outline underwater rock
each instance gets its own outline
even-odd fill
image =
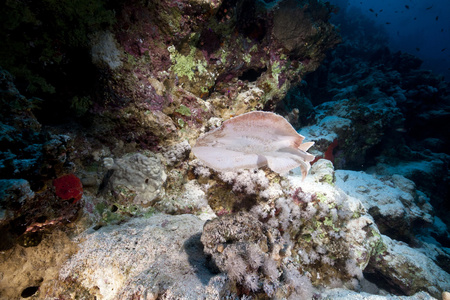
[[[41,100],[34,98],[29,99],[22,95],[16,87],[13,81],[13,76],[8,72],[0,68],[0,142],[0,175],[4,178],[8,178],[12,177],[19,178],[29,178],[40,166],[39,162],[42,157],[42,144],[45,140],[41,134],[41,125],[37,120],[32,111],[38,104]]]
[[[108,186],[113,195],[121,193],[119,192],[122,188],[125,197],[124,201],[129,204],[136,204],[146,206],[148,206],[164,194],[163,184],[166,180],[166,174],[163,166],[158,158],[154,156],[150,158],[139,153],[127,155],[116,160],[112,168],[113,171],[108,180]]]
[[[405,243],[390,239],[389,237],[382,235],[383,240],[384,250],[377,255],[372,257],[370,262],[365,272],[371,275],[373,280],[378,281],[384,285],[386,289],[403,293],[407,295],[412,295],[422,290],[439,299],[442,292],[450,290],[450,274],[444,271],[439,267],[426,255],[406,245]]]
[[[352,122],[349,118],[334,116],[326,116],[314,125],[303,127],[299,131],[311,138],[315,140],[316,147],[325,148],[331,144],[335,140],[340,136],[344,136],[347,132],[352,130]]]
[[[33,200],[36,194],[30,189],[29,181],[22,179],[0,179],[0,230],[2,233],[2,238],[0,241],[0,252],[11,248],[16,243],[17,233],[12,232],[11,227],[15,227],[11,225],[11,224],[16,216],[17,211],[19,211],[24,204]]]
[[[86,232],[80,236],[79,244],[80,250],[65,263],[60,272],[60,279],[68,284],[67,291],[60,291],[64,295],[80,295],[83,289],[100,299],[130,299],[134,297],[145,297],[145,299],[154,299],[161,297],[168,299],[177,299],[184,298],[195,299],[205,297],[209,299],[216,299],[227,290],[227,283],[223,275],[214,274],[206,268],[207,262],[202,250],[200,235],[204,222],[191,215],[182,215],[174,216],[162,214],[158,214],[147,218],[135,218],[120,226],[110,226],[101,228],[97,231]],[[70,292],[70,287],[78,286],[83,287]]]
[[[333,43],[333,38],[334,32],[327,26],[323,27],[321,26],[327,23],[330,16],[330,6],[324,5],[320,5],[319,2],[313,1],[303,6],[296,1],[281,1],[274,14],[273,21],[273,36],[289,51],[292,56],[301,57],[310,57],[317,53],[318,49],[310,46],[314,45],[317,46],[316,41],[319,36]],[[312,24],[304,21],[309,18],[314,18],[315,25],[311,26]]]
[[[116,42],[112,33],[108,31],[101,32],[97,32],[91,35],[91,51],[92,61],[101,66],[106,65],[113,70],[121,66],[123,64],[120,60],[120,53],[117,47]]]
[[[348,99],[336,100],[323,103],[315,108],[314,124],[300,129],[299,132],[309,139],[315,141],[319,151],[325,152],[336,138],[338,141],[338,149],[334,156],[336,168],[358,168],[365,163],[366,157],[370,151],[381,143],[386,131],[390,130],[399,124],[403,117],[399,108],[396,107],[394,98],[382,98],[369,103],[365,103],[360,100],[354,99]]]
[[[334,289],[328,289],[322,291],[321,295],[324,299],[343,300],[384,300],[382,299],[390,300],[434,300],[438,299],[434,297],[425,292],[418,292],[410,296],[402,296],[390,295],[386,296],[374,293],[373,294],[373,290],[368,290],[366,293],[364,290],[358,292],[345,289],[341,288]]]
[[[415,225],[423,226],[426,224],[430,225],[433,223],[432,208],[428,201],[419,201],[413,182],[399,175],[394,176],[393,178],[385,177],[378,177],[362,172],[342,170],[336,170],[336,186],[346,192],[347,194],[360,200],[364,207],[374,219],[381,233],[401,241],[409,242],[414,236]]]
[[[28,288],[34,287],[36,292],[32,297],[36,299],[41,299],[58,298],[57,293],[53,293],[54,297],[51,297],[49,292],[59,288],[55,284],[58,279],[60,269],[65,261],[78,250],[77,246],[66,233],[60,230],[54,230],[51,234],[47,233],[40,244],[34,247],[23,247],[17,244],[11,249],[4,251],[4,248],[0,254],[0,274],[2,281],[0,288],[0,294],[2,299],[20,299],[26,297],[20,295]],[[64,286],[60,289],[64,292]]]
[[[381,156],[379,163],[367,170],[368,172],[378,174],[382,176],[393,176],[397,174],[405,177],[414,182],[420,190],[426,194],[438,215],[449,225],[450,220],[450,216],[443,213],[450,208],[450,206],[447,200],[450,193],[450,187],[448,184],[450,179],[448,166],[450,161],[450,155],[445,153],[432,153],[428,151],[424,153],[413,151],[407,147],[403,147],[404,155],[413,155],[416,159],[412,161],[407,160],[403,161],[396,160],[389,164],[384,162],[391,160],[387,157]],[[428,178],[428,180],[423,180],[423,178]]]
[[[234,2],[230,1],[198,1],[182,0],[175,3],[165,0],[147,5],[136,3],[127,3],[122,7],[113,33],[118,44],[124,51],[121,60],[123,65],[105,76],[111,78],[105,83],[108,87],[113,80],[115,88],[108,88],[108,105],[119,103],[123,107],[130,98],[139,106],[153,111],[162,111],[173,118],[182,129],[187,123],[203,123],[206,114],[224,118],[273,105],[282,99],[292,83],[298,82],[307,73],[317,68],[319,63],[325,56],[325,50],[333,47],[339,40],[336,29],[328,21],[332,8],[315,0],[310,8],[308,4],[295,5],[301,13],[301,17],[292,14],[282,17],[277,11],[281,8],[290,12],[290,1],[276,1],[270,4],[259,1]],[[191,117],[172,113],[182,106],[190,109],[197,116]],[[292,36],[296,37],[294,43],[289,42],[283,35],[287,26]],[[205,110],[205,104],[197,105],[196,96],[210,108]],[[179,92],[192,96],[178,97]],[[134,76],[121,76],[126,71]],[[289,26],[291,21],[297,26]]]
[[[335,171],[332,162],[326,159],[320,159],[317,161],[313,163],[311,170],[311,174],[315,176],[313,177],[320,182],[322,182],[330,184],[334,184],[335,182]]]
[[[30,200],[34,198],[35,194],[30,188],[29,181],[22,179],[0,179],[0,225],[4,225],[2,223],[13,215],[12,211],[19,209],[25,202]]]
[[[171,214],[186,213],[196,214],[199,213],[211,213],[211,208],[209,208],[207,198],[205,193],[201,187],[196,180],[191,180],[184,184],[180,187],[181,191],[176,194],[172,194],[168,195],[156,203],[152,206],[165,213]],[[179,176],[175,177],[175,178],[179,179]],[[169,176],[171,175],[169,172]]]
[[[303,178],[307,175],[310,168],[310,163],[315,157],[306,152],[314,143],[303,143],[304,137],[298,134],[292,126],[282,117],[273,113],[256,111],[244,114],[231,119],[224,122],[221,127],[211,131],[198,138],[196,144],[192,149],[193,153],[206,165],[217,171],[236,171],[242,169],[250,169],[262,167],[267,165],[273,171],[281,174],[300,166]]]

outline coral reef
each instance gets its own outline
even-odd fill
[[[0,36],[5,46],[0,57],[0,125],[0,298],[72,299],[436,299],[450,291],[450,241],[448,211],[448,136],[446,130],[450,90],[448,84],[432,73],[418,69],[421,62],[410,55],[386,50],[382,34],[369,36],[362,30],[349,30],[361,20],[343,17],[340,29],[345,35],[342,44],[327,54],[341,40],[329,17],[338,10],[327,2],[315,0],[228,0],[82,1],[77,4],[49,0],[38,2],[29,1],[0,3]],[[251,164],[242,163],[242,154],[252,156]]]
[[[333,170],[331,163],[325,160],[320,160],[313,168],[312,174],[303,181],[297,176],[289,176],[280,182],[280,195],[273,200],[267,200],[240,207],[237,212],[231,211],[205,224],[201,240],[205,247],[205,253],[209,254],[219,269],[226,273],[234,286],[232,289],[237,295],[257,297],[264,295],[280,297],[295,297],[295,293],[307,295],[305,299],[310,299],[315,287],[322,285],[360,290],[365,288],[361,286],[365,276],[378,281],[380,277],[389,278],[397,276],[399,272],[388,272],[386,267],[380,266],[380,261],[394,261],[389,256],[391,252],[390,239],[378,232],[377,221],[386,234],[402,238],[406,232],[410,242],[414,237],[413,227],[408,223],[404,227],[398,226],[386,231],[384,221],[392,216],[374,220],[369,214],[371,210],[366,204],[353,197],[334,187],[334,180],[329,181],[325,180]],[[416,274],[419,278],[412,280],[420,286],[403,285],[399,290],[391,289],[401,282],[412,282],[408,271],[400,275],[400,280],[390,286],[380,285],[391,292],[411,295],[422,290],[436,296],[443,290],[449,289],[445,280],[428,285],[435,271],[448,280],[448,275],[432,260],[427,258],[404,244],[406,251],[412,251],[425,259],[422,264],[429,264],[430,273]],[[385,189],[393,189],[384,193],[381,188],[382,181],[367,180],[365,172],[360,174],[362,181],[381,186],[374,188],[380,195],[399,194],[398,204],[404,207],[401,201],[409,201],[405,220],[420,218],[430,221],[430,215],[421,213],[412,218],[413,213],[421,211],[414,207],[412,196],[408,192],[414,191],[412,183],[406,179],[397,177],[391,180],[398,183],[392,187],[386,184]],[[345,191],[354,185],[349,181],[339,184]],[[375,204],[393,214],[389,204],[379,203]],[[411,261],[401,266],[396,264],[401,270],[410,270]],[[397,258],[401,261],[405,259],[400,254]],[[338,177],[349,176],[345,173]],[[292,275],[298,279],[289,279]],[[379,201],[386,201],[381,196]],[[251,201],[247,198],[240,201]]]
[[[17,244],[27,247],[35,246],[40,243],[45,232],[51,232],[55,227],[72,222],[77,218],[81,205],[77,201],[81,199],[83,189],[79,180],[68,186],[63,187],[57,183],[57,188],[53,189],[52,180],[69,173],[74,173],[75,166],[71,159],[71,154],[74,149],[71,144],[71,138],[67,135],[45,133],[33,113],[39,100],[26,98],[17,89],[10,74],[4,70],[1,70],[0,84],[1,92],[1,121],[0,126],[2,130],[0,152],[1,199],[0,203],[2,212],[0,221],[0,225],[4,238],[1,246],[2,250],[10,249]],[[73,201],[65,201],[73,198]]]
[[[415,182],[419,190],[426,193],[440,218],[444,219],[450,225],[448,201],[443,200],[449,198],[450,192],[448,188],[448,151],[450,143],[448,135],[445,131],[450,102],[448,82],[443,77],[421,68],[422,61],[409,53],[393,52],[388,48],[387,35],[368,20],[354,11],[345,10],[335,16],[333,21],[340,26],[343,37],[342,43],[333,50],[317,71],[304,77],[302,84],[287,94],[292,96],[286,98],[277,108],[277,112],[286,116],[296,107],[300,108],[313,106],[301,120],[300,133],[308,139],[315,141],[315,148],[310,151],[317,156],[321,156],[328,151],[334,140],[339,144],[333,149],[334,163],[337,168],[359,170],[381,175],[391,175],[400,174]]]
[[[229,279],[236,283],[241,285],[246,290],[252,292],[264,291],[269,296],[274,296],[275,292],[280,284],[279,280],[282,273],[279,266],[280,256],[279,251],[288,247],[287,242],[283,240],[278,230],[269,227],[265,225],[249,213],[240,213],[228,215],[209,221],[205,224],[201,238],[202,243],[205,247],[205,253],[212,255],[215,264],[221,271],[227,273]]]

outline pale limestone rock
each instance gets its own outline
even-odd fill
[[[127,155],[119,159],[116,159],[113,167],[114,171],[110,179],[111,184],[113,189],[124,187],[136,193],[136,197],[134,199],[134,204],[148,205],[164,194],[163,185],[166,179],[166,174],[163,166],[157,157],[147,157],[140,153],[136,153],[131,155]]]
[[[93,62],[100,65],[104,64],[108,66],[112,69],[116,69],[122,65],[120,58],[121,54],[117,47],[117,43],[112,33],[108,31],[98,32],[91,36],[91,54]]]
[[[335,174],[336,176],[336,186],[351,196],[358,198],[376,221],[381,220],[379,225],[381,232],[388,231],[396,237],[408,236],[413,221],[420,220],[426,223],[432,224],[433,220],[430,207],[416,200],[416,193],[413,183],[409,180],[400,175],[396,175],[391,178],[386,177],[382,178],[378,178],[372,175],[362,172],[343,170],[337,170]]]
[[[122,225],[103,227],[97,231],[87,232],[79,237],[80,245],[80,251],[70,258],[62,268],[60,274],[61,280],[70,279],[74,280],[98,299],[106,300],[113,299],[131,299],[141,294],[141,299],[153,299],[157,296],[161,299],[217,299],[227,286],[224,275],[214,275],[206,267],[207,263],[200,240],[200,235],[204,222],[192,215],[172,215],[159,214],[151,217],[134,219]]]
[[[313,164],[311,169],[311,173],[319,182],[323,182],[331,184],[333,184],[335,179],[334,174],[334,167],[332,162],[328,160],[324,159],[319,159],[318,161]]]
[[[426,255],[420,252],[416,249],[410,247],[404,243],[389,238],[389,237],[382,235],[383,243],[386,247],[384,252],[376,258],[376,263],[369,268],[375,269],[385,277],[390,279],[391,283],[398,287],[407,294],[412,294],[423,290],[438,298],[442,291],[450,290],[450,275],[435,264],[433,260]]]

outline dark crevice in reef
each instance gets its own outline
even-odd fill
[[[385,277],[384,275],[376,271],[374,272],[363,272],[364,278],[370,282],[374,284],[379,288],[387,291],[392,294],[399,296],[408,296],[401,289],[398,285],[392,283],[390,279]]]
[[[22,291],[21,296],[23,298],[28,298],[33,296],[39,290],[39,286],[31,286],[26,288]]]
[[[241,76],[237,77],[240,79],[238,80],[253,82],[257,80],[266,70],[267,72],[267,68],[263,68],[259,69],[250,69],[243,72]]]

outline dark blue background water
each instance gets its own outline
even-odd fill
[[[437,73],[444,75],[446,80],[450,80],[450,0],[341,0],[331,0],[330,2],[341,7],[341,10],[347,10],[348,16],[354,16],[358,14],[362,14],[384,29],[389,39],[388,42],[390,48],[394,51],[400,50],[416,56],[423,60],[422,69],[430,69]]]

